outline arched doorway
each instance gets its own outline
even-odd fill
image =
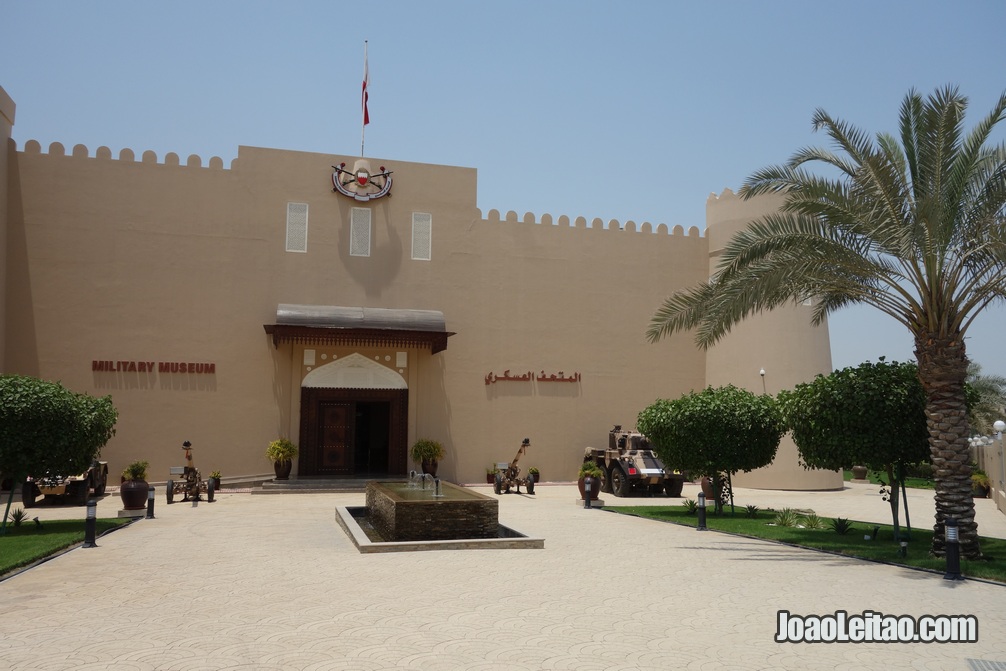
[[[407,465],[407,437],[408,391],[405,380],[396,372],[356,353],[311,371],[302,381],[299,475],[343,477],[405,474]]]

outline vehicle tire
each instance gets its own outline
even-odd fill
[[[628,496],[629,492],[629,484],[627,478],[619,466],[613,466],[611,470],[610,481],[611,493],[620,498]]]
[[[494,490],[495,494],[500,495],[502,491],[502,480],[501,475],[497,473],[494,479]]]
[[[676,479],[665,482],[665,492],[667,497],[672,497],[676,498],[681,496],[684,482],[683,479]]]
[[[533,475],[528,474],[526,481],[526,488],[527,494],[532,495],[534,494],[534,487],[535,485]]]
[[[599,465],[602,475],[600,479],[601,482],[600,487],[600,492],[605,493],[612,493],[612,489],[611,478],[609,473],[607,469],[603,466]]]
[[[214,500],[215,488],[213,479],[209,479],[207,482],[207,502],[213,502]]]
[[[75,482],[67,493],[71,504],[79,506],[82,505],[86,505],[90,491],[90,485],[88,480]]]
[[[22,487],[22,504],[24,508],[33,508],[36,504],[36,489],[33,482],[25,482]]]
[[[107,472],[101,470],[93,476],[95,480],[94,485],[94,497],[100,497],[105,494],[107,487]]]
[[[167,480],[165,487],[166,487],[166,501],[168,505],[172,504],[174,500],[174,484],[173,480]]]

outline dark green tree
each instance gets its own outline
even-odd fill
[[[746,316],[812,298],[814,323],[822,324],[829,313],[852,304],[869,304],[904,325],[913,337],[920,380],[925,391],[930,453],[936,484],[933,553],[945,555],[945,519],[958,520],[961,551],[968,559],[981,556],[971,486],[965,382],[968,362],[964,337],[976,317],[989,305],[1006,298],[1006,144],[991,144],[992,133],[1006,115],[1006,94],[1001,95],[990,113],[967,132],[963,124],[968,100],[954,87],[947,87],[925,97],[911,90],[901,106],[899,137],[879,132],[875,138],[820,109],[812,118],[815,129],[826,131],[835,149],[801,148],[786,164],[762,169],[749,178],[740,193],[746,198],[772,192],[785,195],[782,211],[754,222],[725,245],[716,274],[707,282],[671,295],[653,317],[647,335],[653,341],[676,332],[694,329],[698,345],[708,348]],[[809,166],[823,166],[823,174],[815,174]]]
[[[658,400],[639,413],[636,426],[649,440],[664,463],[672,464],[695,475],[710,477],[713,482],[716,513],[722,513],[724,478],[741,471],[746,472],[769,464],[773,460],[785,428],[782,416],[773,398],[766,395],[759,395],[731,386],[717,388],[709,387],[699,392],[693,392],[674,400]]]
[[[910,533],[910,520],[904,486],[906,466],[929,458],[929,441],[925,413],[925,394],[918,378],[918,367],[911,363],[886,363],[882,357],[878,363],[869,362],[835,371],[827,376],[819,375],[812,382],[797,385],[795,389],[781,392],[777,398],[805,466],[812,468],[835,470],[861,465],[887,473],[886,498],[890,504],[896,540],[901,540],[899,524],[899,493],[903,496],[906,524]]]
[[[85,471],[98,456],[101,449],[114,434],[117,413],[109,396],[99,398],[72,392],[58,383],[18,375],[2,375],[0,379],[0,472],[20,483],[28,475],[41,479],[63,477]]]

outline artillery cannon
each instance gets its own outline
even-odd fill
[[[207,481],[202,479],[199,471],[195,468],[192,453],[192,444],[186,440],[181,447],[185,452],[185,465],[180,467],[170,467],[170,476],[180,476],[184,479],[177,481],[169,478],[166,483],[166,492],[167,504],[173,504],[175,493],[184,495],[183,501],[201,501],[200,494],[205,493],[207,502],[214,502],[214,485],[212,481]]]
[[[533,475],[529,474],[523,479],[520,476],[520,469],[517,464],[521,457],[526,451],[530,444],[529,438],[524,438],[513,460],[507,465],[496,473],[494,481],[494,491],[497,495],[503,493],[510,493],[511,488],[515,488],[516,493],[520,493],[520,487],[523,483],[526,487],[527,494],[534,495],[534,480]]]

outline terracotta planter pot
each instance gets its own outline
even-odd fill
[[[289,459],[281,462],[274,462],[275,480],[288,480],[292,469],[292,460]]]
[[[703,477],[700,482],[701,490],[704,494],[708,505],[711,505],[711,501],[715,498],[713,485],[711,479],[707,477]]]
[[[486,477],[486,483],[492,485],[490,484],[494,484],[495,480],[495,473],[491,473],[493,474],[487,474]]]
[[[530,474],[532,475],[534,483],[538,484],[540,477],[540,473],[534,473]]]
[[[125,510],[141,510],[147,507],[149,484],[144,480],[124,480],[120,486],[120,496]]]
[[[588,477],[586,478],[580,477],[577,483],[578,488],[581,499],[584,499],[586,492],[586,480],[591,480],[590,493],[590,501],[596,501],[600,491],[601,483],[600,479],[593,477]]]
[[[434,460],[428,461],[425,460],[421,462],[422,473],[429,474],[436,478],[438,467],[438,461]]]
[[[852,469],[853,479],[859,480],[863,480],[867,479],[868,473],[867,467],[863,466],[853,466]]]

